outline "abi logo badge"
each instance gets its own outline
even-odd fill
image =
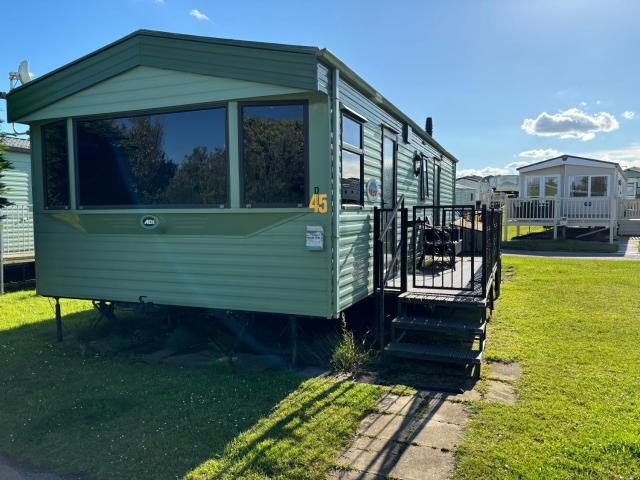
[[[153,215],[146,215],[142,217],[141,222],[140,222],[142,227],[149,230],[155,229],[159,224],[159,218]]]

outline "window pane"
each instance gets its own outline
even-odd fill
[[[134,207],[154,205],[171,205],[175,206],[204,205],[220,206],[227,203],[227,190],[228,178],[226,138],[226,108],[211,109],[82,121],[77,122],[79,202],[82,206],[123,206]]]
[[[588,197],[588,184],[589,176],[577,176],[575,177],[570,177],[570,196],[575,197]]]
[[[553,197],[557,195],[558,191],[558,184],[557,177],[545,177],[544,193],[545,197]]]
[[[242,107],[242,139],[244,204],[255,205],[288,205],[301,206],[305,204],[306,176],[306,153],[304,123],[305,108],[301,103],[292,105],[263,105]]]
[[[343,143],[346,143],[360,149],[362,148],[361,133],[362,125],[352,119],[346,115],[342,115],[342,139]]]
[[[361,167],[361,157],[358,155],[346,150],[342,150],[342,160],[341,199],[343,204],[353,204],[360,205],[362,196],[362,187],[361,180],[362,176]]]
[[[527,194],[528,197],[540,197],[540,177],[536,176],[526,178]]]
[[[607,176],[592,176],[591,179],[591,196],[607,196],[608,194],[607,190],[608,178]]]
[[[66,120],[52,124],[42,126],[43,146],[44,172],[44,188],[45,186],[44,199],[46,208],[69,208],[69,182],[67,131]]]
[[[382,155],[383,159],[382,172],[382,199],[384,208],[392,208],[395,206],[394,191],[395,186],[394,181],[395,155],[395,142],[390,138],[385,136],[383,139],[383,150]]]
[[[428,162],[426,158],[422,156],[421,163],[421,169],[420,173],[421,185],[421,200],[425,200],[429,195],[428,188]]]

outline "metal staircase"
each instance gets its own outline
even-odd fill
[[[501,210],[463,206],[414,207],[413,216],[411,222],[400,200],[393,210],[376,210],[374,226],[376,232],[375,259],[376,291],[379,301],[378,307],[380,344],[385,356],[407,358],[430,363],[466,366],[478,377],[486,339],[486,324],[500,289],[500,234]],[[444,246],[427,255],[427,270],[419,267],[425,260],[425,252],[416,247],[416,242],[421,242],[420,233],[430,228],[438,228],[441,233],[456,228],[456,235],[441,235],[443,243],[449,237],[463,244],[462,252],[457,253],[452,266],[449,258],[437,258],[438,252],[452,251]],[[390,241],[387,237],[397,217],[401,219],[398,235]],[[396,302],[392,309],[385,309],[385,297]],[[412,248],[402,244],[411,238]],[[431,209],[429,214],[419,210]]]

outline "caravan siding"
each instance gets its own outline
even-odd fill
[[[419,199],[419,178],[413,174],[413,157],[415,150],[430,157],[440,157],[440,152],[413,134],[410,143],[404,143],[402,134],[404,124],[369,100],[348,82],[341,80],[339,86],[339,98],[342,105],[364,117],[367,121],[364,125],[364,184],[373,178],[380,187],[381,182],[382,154],[382,132],[383,124],[399,132],[397,140],[397,183],[398,195],[405,195],[405,205],[411,212],[412,206],[420,204],[431,205],[433,200],[433,162],[430,158],[428,162],[430,196],[423,203]],[[364,208],[341,208],[339,215],[339,255],[338,259],[339,277],[338,312],[373,294],[373,206],[380,206],[380,198],[375,202],[369,200],[365,192]],[[455,176],[455,162],[446,158],[441,161],[441,204],[450,204],[454,202]]]
[[[29,153],[8,150],[4,152],[5,157],[11,164],[12,168],[4,171],[2,182],[6,185],[7,189],[5,196],[11,203],[18,205],[27,205],[32,203],[31,194],[31,159]]]
[[[231,189],[231,209],[147,209],[43,211],[40,123],[32,124],[36,216],[37,288],[40,295],[137,302],[141,299],[152,303],[331,317],[331,215],[320,215],[307,208],[240,208],[237,188]],[[325,95],[301,92],[290,88],[141,67],[97,85],[34,113],[37,118],[67,118],[86,113],[119,112],[152,107],[179,106],[229,100],[288,98],[303,98],[309,101],[309,184],[330,192],[329,123],[328,101]],[[231,179],[238,176],[237,116],[234,104],[229,105],[229,158]],[[305,248],[306,225],[323,226],[325,233],[325,250],[310,251]],[[150,231],[141,229],[138,222],[145,213],[159,217],[160,228]]]

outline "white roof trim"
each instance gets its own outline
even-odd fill
[[[609,169],[613,169],[617,168],[622,170],[619,164],[601,160],[569,156],[564,156],[560,157],[554,158],[518,168],[519,173],[527,173],[552,167],[566,165],[595,167]]]

